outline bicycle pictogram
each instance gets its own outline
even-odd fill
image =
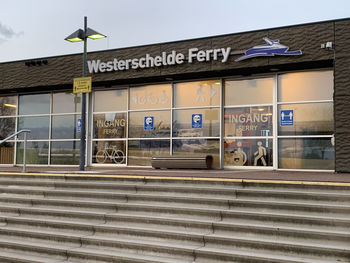
[[[99,150],[96,154],[96,159],[97,163],[105,163],[108,159],[112,162],[117,163],[115,164],[120,164],[124,163],[125,157],[125,156],[124,152],[118,149],[116,149],[116,146],[108,147],[107,145],[104,150]]]

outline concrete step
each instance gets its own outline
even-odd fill
[[[3,263],[61,263],[66,262],[59,259],[53,259],[44,257],[41,255],[37,256],[31,255],[22,254],[17,251],[13,252],[9,252],[0,248],[0,262]]]
[[[85,236],[80,238],[69,236],[69,237],[59,234],[45,231],[39,236],[35,232],[35,236],[31,236],[29,231],[22,230],[18,230],[11,228],[7,232],[6,240],[10,240],[7,236],[22,235],[21,241],[23,244],[23,238],[31,238],[31,243],[40,244],[36,239],[41,238],[45,239],[45,236],[50,235],[50,243],[49,247],[52,247],[52,242],[62,242],[67,239],[70,240],[70,246],[75,246],[81,242],[83,248],[95,249],[103,247],[105,252],[122,253],[140,253],[140,250],[146,250],[145,254],[157,255],[158,258],[161,254],[166,256],[170,249],[173,253],[177,248],[176,257],[180,259],[187,258],[191,258],[192,252],[197,254],[197,249],[199,249],[198,253],[202,255],[203,246],[188,246],[190,245],[175,246],[171,244],[164,245],[164,243],[155,242],[151,242],[143,240],[133,240],[113,237],[107,238],[104,236],[95,235],[91,236]],[[273,242],[269,242],[262,240],[254,240],[255,244],[252,245],[253,241],[251,240],[236,239],[234,243],[232,238],[209,235],[210,236],[204,236],[205,248],[207,253],[209,251],[213,252],[217,247],[222,254],[223,248],[226,248],[226,253],[225,257],[241,257],[250,250],[252,250],[250,254],[255,254],[262,247],[266,253],[266,242],[272,247],[269,249],[279,249],[281,256],[285,256],[291,253],[292,244],[283,244],[277,241]],[[307,244],[299,243],[294,245],[296,250],[304,250],[310,253],[314,253],[319,256],[322,255],[322,249],[325,250],[330,247],[323,247],[308,246]],[[332,253],[336,253],[339,260],[341,255],[344,254],[342,248],[332,248]],[[242,247],[241,242],[247,242],[249,249]],[[233,250],[237,253],[233,255],[228,255],[228,252]],[[0,242],[3,238],[3,232],[1,232]],[[75,244],[71,244],[73,239],[76,239]],[[234,248],[232,244],[234,244],[239,247]],[[240,256],[239,251],[244,254]],[[17,240],[12,238],[12,242]],[[238,241],[240,245],[236,245]],[[323,252],[327,254],[328,251]],[[325,259],[327,255],[323,256]]]
[[[337,215],[350,215],[350,205],[344,204],[340,204],[318,203],[320,202],[315,203],[299,201],[297,202],[289,201],[281,200],[283,201],[278,201],[247,199],[237,199],[235,200],[230,200],[229,203],[231,210],[238,208],[239,209],[243,209],[255,211],[279,211],[285,213],[295,214],[296,212],[300,214],[307,214],[324,215],[328,214]]]
[[[244,201],[240,200],[236,201],[240,206],[236,208],[226,209],[211,209],[190,207],[178,206],[166,206],[132,203],[118,203],[97,201],[52,199],[34,198],[29,199],[16,197],[6,197],[0,196],[0,212],[3,206],[3,212],[11,212],[15,214],[19,213],[15,208],[20,207],[30,207],[32,206],[44,208],[63,208],[67,210],[71,210],[92,211],[107,211],[111,213],[115,212],[141,214],[156,215],[163,214],[171,215],[176,217],[209,219],[218,220],[228,220],[241,218],[243,220],[252,220],[255,218],[276,221],[282,221],[281,216],[284,216],[284,221],[294,223],[288,217],[292,218],[297,221],[303,224],[307,221],[312,224],[317,224],[317,219],[321,219],[321,222],[327,223],[328,219],[328,226],[336,226],[334,218],[338,220],[344,219],[345,226],[348,226],[347,213],[348,206],[335,205],[333,206],[308,205],[302,206],[301,204],[268,202],[253,202],[252,200]],[[295,207],[300,208],[304,211],[298,213],[299,218],[295,218],[295,211]],[[274,205],[282,207],[282,211],[275,211]],[[289,211],[282,206],[291,206],[294,210]],[[332,213],[319,213],[325,210],[334,212]],[[339,210],[344,213],[335,213],[335,210]],[[318,212],[309,213],[313,209]],[[9,203],[13,208],[9,208]],[[248,207],[242,206],[248,204]],[[264,203],[265,207],[260,204]],[[248,219],[245,215],[249,215]],[[251,209],[250,205],[254,206]]]
[[[122,248],[120,252],[116,247],[110,249],[106,248],[102,249],[94,244],[88,244],[84,247],[78,246],[55,245],[42,242],[32,241],[28,241],[21,239],[5,239],[0,238],[0,258],[3,253],[20,254],[22,258],[42,256],[53,262],[64,262],[68,261],[83,262],[126,262],[139,263],[143,262],[182,263],[193,261],[193,256],[188,260],[179,259],[170,257],[162,257],[157,253],[149,253],[150,255],[138,253],[135,253],[135,249]],[[130,251],[128,253],[123,251]],[[187,257],[187,255],[182,257]]]
[[[330,185],[310,185],[291,183],[283,184],[247,182],[228,182],[212,180],[166,180],[137,177],[131,179],[88,176],[45,176],[0,175],[0,262],[99,263],[115,262],[136,263],[142,262],[213,263],[220,262],[261,263],[312,263],[349,262],[350,256],[350,187]]]
[[[338,184],[330,184],[322,183],[316,184],[308,182],[291,182],[284,183],[272,180],[264,180],[262,183],[257,180],[239,180],[241,179],[234,180],[203,178],[190,178],[181,180],[167,179],[158,179],[155,177],[135,176],[126,178],[122,176],[104,176],[85,174],[79,174],[72,176],[73,175],[66,176],[65,174],[47,175],[43,174],[39,175],[28,174],[2,173],[0,176],[0,186],[2,181],[21,181],[59,183],[72,182],[82,182],[94,184],[95,183],[114,183],[118,180],[118,184],[157,185],[174,187],[172,186],[207,187],[222,187],[240,189],[263,189],[268,190],[277,189],[281,190],[282,189],[294,190],[327,192],[342,193],[340,192],[348,193],[350,187],[346,186],[342,186]]]
[[[104,214],[118,212],[119,213],[139,215],[158,215],[180,218],[208,220],[241,221],[263,221],[270,222],[274,224],[278,223],[280,226],[293,224],[302,225],[326,227],[345,229],[349,228],[350,224],[346,213],[339,216],[333,214],[320,216],[316,214],[303,213],[295,214],[287,210],[279,211],[270,211],[259,209],[247,209],[243,206],[236,209],[228,209],[224,210],[216,209],[209,209],[186,207],[162,206],[142,204],[126,203],[94,202],[70,200],[39,199],[11,198],[7,197],[5,202],[0,205],[0,213],[10,215],[29,214],[37,216],[47,215],[49,217],[70,217],[73,221],[76,217],[79,221],[84,219],[101,221],[105,220]],[[81,215],[77,210],[87,212]],[[0,196],[0,203],[4,198]],[[111,221],[114,218],[109,217]],[[68,212],[73,209],[72,213]]]
[[[328,194],[318,195],[315,199],[319,198],[324,202],[311,202],[312,195],[308,193],[303,195],[293,192],[283,194],[282,192],[268,193],[264,191],[245,191],[244,193],[254,194],[254,198],[256,193],[260,194],[264,193],[275,197],[271,200],[255,199],[249,198],[249,199],[238,198],[242,191],[236,191],[237,199],[229,197],[227,199],[218,197],[199,197],[179,196],[148,194],[128,193],[94,192],[88,191],[78,190],[74,191],[50,189],[46,190],[39,189],[3,188],[0,187],[0,202],[3,197],[19,197],[23,195],[35,197],[43,197],[53,199],[57,199],[102,200],[111,200],[121,202],[146,203],[167,204],[199,206],[221,208],[242,206],[254,209],[276,209],[292,211],[299,210],[322,214],[323,213],[331,213],[335,214],[350,213],[350,205],[346,201],[350,195],[342,194],[343,195]],[[297,201],[289,200],[285,200],[288,195],[305,197],[308,200],[298,199]],[[345,202],[338,203],[342,198]],[[328,197],[329,201],[323,201]],[[276,201],[282,199],[282,201]],[[276,198],[282,196],[278,199]]]
[[[208,247],[203,247],[196,250],[196,263],[210,263],[233,262],[238,262],[243,263],[247,262],[252,263],[331,263],[342,262],[335,260],[329,261],[329,259],[316,258],[308,258],[296,256],[282,255],[277,255],[269,253],[254,252],[235,249],[234,250],[230,249],[230,250],[215,248],[215,249]]]
[[[190,249],[202,245],[211,246],[220,248],[225,247],[230,247],[230,249],[242,249],[246,250],[253,249],[255,252],[259,248],[265,252],[277,249],[285,254],[289,253],[291,254],[295,253],[310,256],[314,254],[326,256],[331,253],[335,253],[339,258],[342,254],[344,258],[350,256],[349,251],[346,253],[346,247],[342,247],[338,248],[334,243],[332,247],[332,238],[327,237],[324,232],[322,236],[328,239],[328,243],[308,246],[305,240],[310,242],[311,238],[305,235],[297,242],[288,240],[284,240],[282,235],[278,236],[277,240],[271,240],[271,237],[275,239],[276,232],[264,238],[253,237],[247,232],[245,237],[240,236],[233,239],[234,234],[226,236],[216,234],[204,233],[204,235],[191,233],[192,238],[183,238],[190,233],[183,233],[183,237],[173,232],[167,232],[163,229],[143,229],[121,228],[116,225],[102,225],[94,226],[94,230],[95,236],[88,235],[75,240],[75,244],[84,239],[87,246],[94,246],[99,247],[101,246],[106,247],[108,243],[113,247],[120,246],[124,249],[130,250],[138,247],[140,251],[144,245],[155,246],[158,248],[152,248],[151,251],[161,250],[159,244],[171,242],[171,248],[177,248],[174,244],[186,241],[191,241],[197,244]],[[23,238],[25,237],[33,239],[45,239],[48,235],[47,231],[33,233],[19,229],[8,227],[4,227],[0,229],[0,236],[12,236],[17,235]],[[54,234],[50,230],[50,242],[54,241],[63,242],[66,240],[74,241],[74,237],[65,237],[59,234]],[[158,252],[165,257],[169,251],[163,245],[163,251]],[[343,234],[342,240],[345,241],[350,237]],[[57,220],[57,231],[62,227]],[[127,241],[132,239],[137,240],[129,243]],[[137,244],[141,239],[142,243],[137,245]],[[180,255],[180,250],[175,254]],[[114,244],[111,239],[118,243]],[[264,228],[260,227],[259,232]],[[96,240],[96,235],[98,238],[98,243]],[[8,224],[11,225],[11,219]],[[153,244],[148,241],[152,240]]]
[[[43,220],[50,219],[55,221],[59,228],[60,220],[72,222],[87,222],[99,225],[105,223],[109,225],[117,226],[118,233],[123,232],[119,227],[127,227],[124,233],[132,231],[132,227],[136,229],[137,234],[148,229],[154,232],[156,228],[161,231],[167,231],[171,230],[179,232],[185,232],[207,234],[214,232],[226,235],[249,235],[264,236],[270,238],[281,238],[304,239],[306,235],[310,239],[314,239],[318,242],[326,239],[328,243],[332,241],[337,242],[344,242],[350,237],[349,233],[343,230],[335,231],[334,227],[332,231],[328,231],[321,227],[312,230],[308,228],[289,227],[283,227],[283,225],[269,224],[260,220],[259,225],[246,222],[211,221],[195,220],[188,220],[181,218],[177,218],[146,216],[137,216],[130,214],[123,214],[117,213],[107,214],[99,212],[91,212],[71,211],[56,209],[47,209],[31,207],[25,207],[19,209],[20,218],[26,217],[32,219]],[[117,232],[110,227],[102,232],[106,233],[110,232],[113,233]],[[98,231],[98,227],[95,227],[95,232]]]

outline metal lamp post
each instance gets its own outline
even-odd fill
[[[97,39],[105,38],[106,36],[91,29],[87,27],[87,18],[85,15],[84,20],[84,30],[79,29],[64,39],[70,42],[79,42],[84,41],[83,60],[83,77],[86,77],[87,73],[87,39],[89,38],[94,40]],[[84,172],[85,164],[85,160],[86,138],[86,94],[82,92],[82,102],[81,123],[81,127],[80,150],[80,170]]]

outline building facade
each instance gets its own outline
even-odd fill
[[[317,170],[349,172],[350,142],[349,128],[350,124],[350,106],[348,102],[350,91],[350,20],[345,19],[189,40],[88,53],[88,71],[93,81],[93,91],[88,94],[87,121],[87,150],[86,161],[88,165],[105,166],[151,166],[151,156],[168,154],[181,155],[213,155],[215,168]],[[0,63],[0,135],[2,139],[24,128],[30,129],[27,153],[27,163],[34,165],[79,165],[81,95],[72,93],[73,79],[82,76],[82,54],[71,55],[5,63]],[[23,137],[18,137],[0,146],[0,165],[20,165],[23,161]]]

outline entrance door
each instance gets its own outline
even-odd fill
[[[225,82],[224,119],[224,167],[258,168],[273,169],[273,137],[274,133],[273,126],[274,115],[273,102],[273,97],[275,78],[264,78],[244,80],[229,80]]]

